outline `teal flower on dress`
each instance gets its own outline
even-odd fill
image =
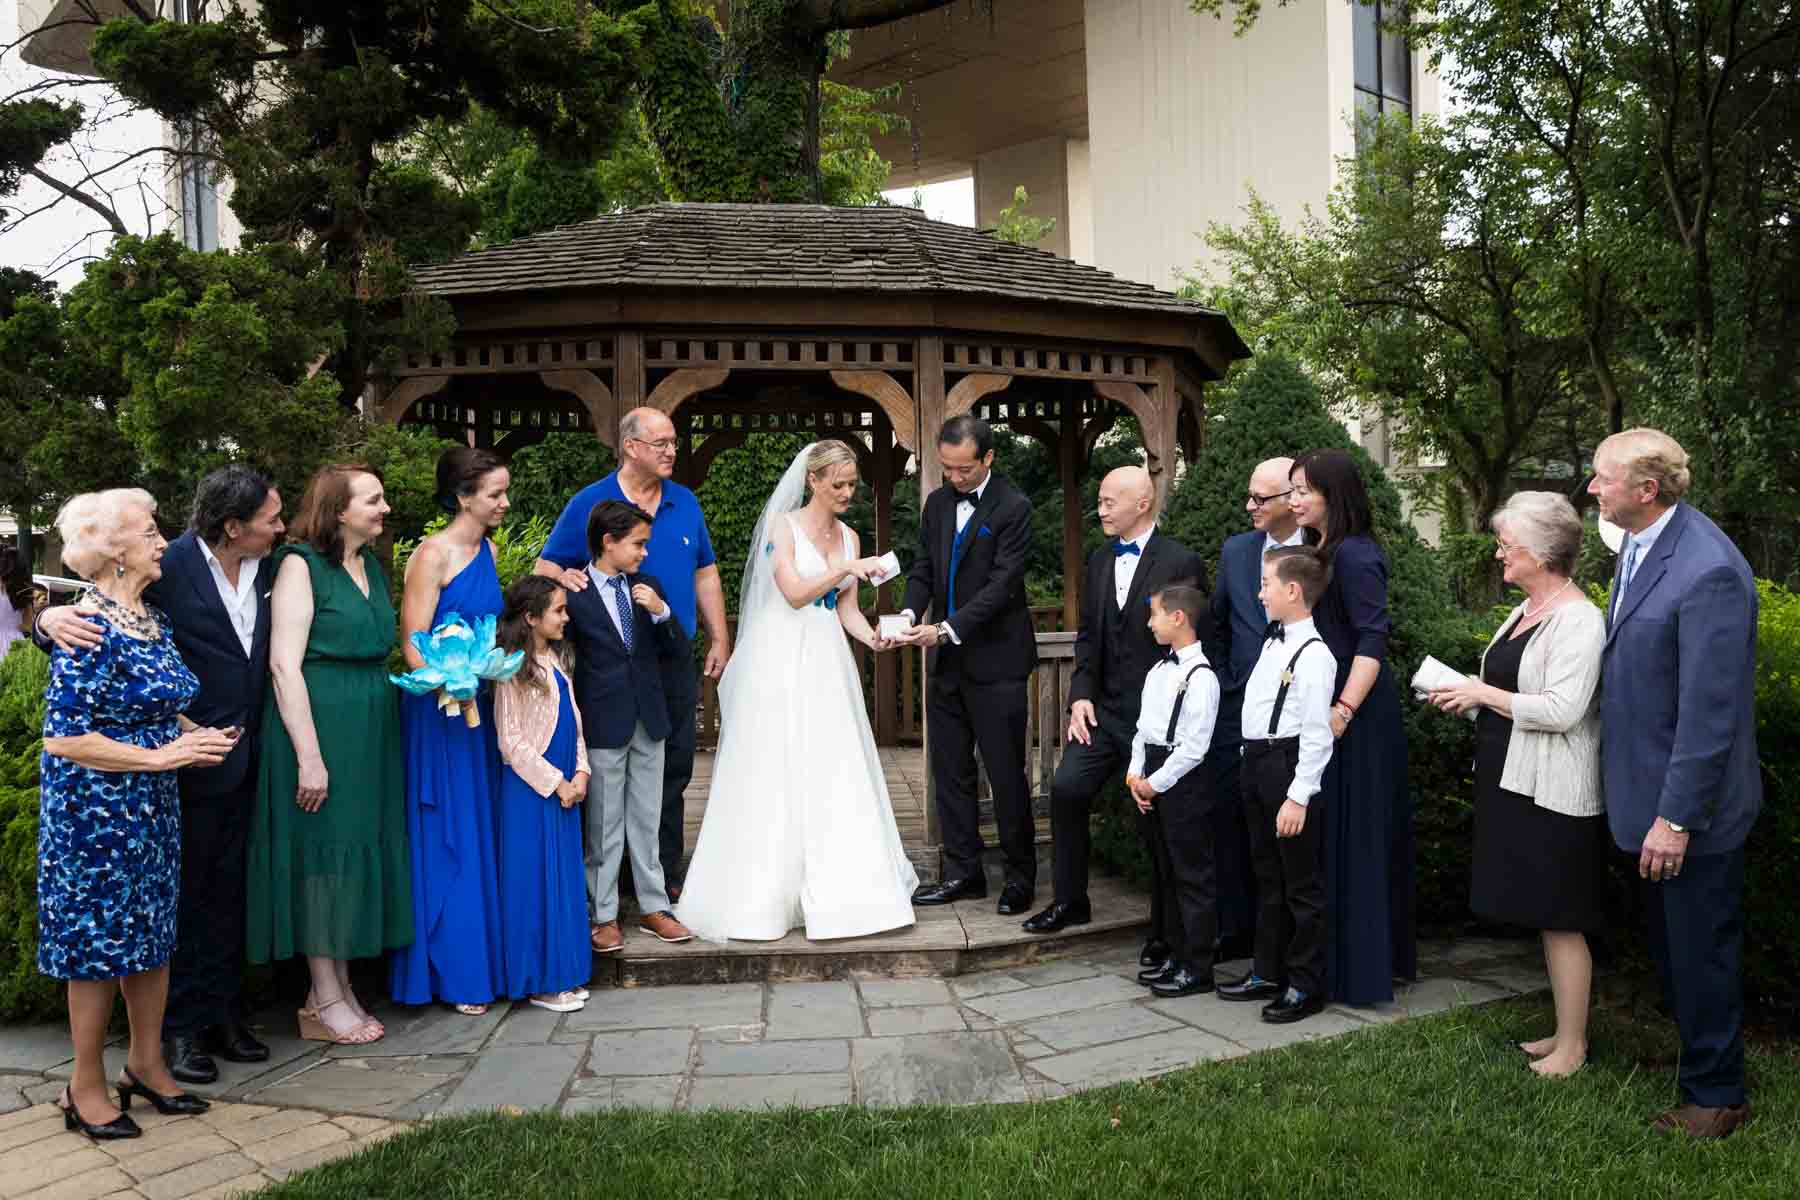
[[[478,618],[472,628],[460,614],[451,611],[434,630],[415,632],[409,640],[426,664],[401,676],[390,675],[391,682],[414,695],[438,694],[440,707],[447,717],[462,715],[470,728],[480,725],[479,709],[474,700],[482,680],[499,681],[511,678],[523,664],[524,652],[503,653],[495,644],[496,619],[492,614]]]

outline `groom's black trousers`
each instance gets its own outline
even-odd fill
[[[984,683],[969,682],[953,671],[930,676],[925,711],[932,748],[929,756],[943,845],[944,879],[951,880],[984,878],[975,753],[978,749],[989,779],[999,843],[1005,859],[1005,882],[1034,890],[1036,873],[1035,830],[1026,773],[1027,680],[1023,679]]]

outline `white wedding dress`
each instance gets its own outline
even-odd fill
[[[707,806],[676,916],[704,940],[775,940],[802,926],[809,940],[863,936],[913,924],[911,897],[918,878],[903,849],[868,719],[860,677],[834,607],[817,602],[795,610],[770,586],[747,586],[740,641],[720,682],[721,730]],[[823,558],[786,512],[775,513],[793,532],[796,572],[816,580],[829,569]],[[773,549],[765,526],[759,526],[748,581]],[[846,559],[850,554],[850,531],[837,524]]]

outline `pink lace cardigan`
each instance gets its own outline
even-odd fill
[[[495,713],[499,751],[504,762],[541,796],[550,797],[566,777],[543,757],[555,733],[559,711],[559,696],[555,686],[537,690],[516,678],[496,685]],[[588,773],[589,767],[579,709],[573,709],[576,726],[576,773]],[[572,686],[553,656],[541,656],[537,662]]]

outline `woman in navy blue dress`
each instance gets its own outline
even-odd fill
[[[204,1112],[208,1102],[181,1091],[161,1056],[161,1029],[175,936],[180,867],[178,768],[222,763],[238,732],[198,728],[181,716],[200,686],[177,652],[167,619],[142,601],[143,590],[160,576],[164,541],[154,521],[155,500],[139,489],[118,489],[71,499],[57,519],[67,563],[96,586],[87,598],[104,627],[100,645],[76,654],[53,649],[43,734],[38,851],[38,970],[65,981],[75,1057],[71,1082],[59,1100],[66,1127],[97,1139],[137,1137],[141,1132],[125,1110],[138,1095],[166,1114]],[[107,1090],[102,1054],[115,996],[124,994],[131,1036],[114,1106]]]
[[[1407,778],[1407,751],[1398,691],[1386,659],[1390,623],[1387,606],[1389,564],[1373,534],[1371,502],[1354,459],[1344,450],[1321,450],[1300,455],[1290,473],[1292,508],[1308,539],[1331,564],[1330,583],[1313,614],[1319,632],[1339,662],[1332,725],[1338,739],[1322,782],[1328,922],[1328,959],[1332,999],[1357,1005],[1392,1001],[1394,980],[1416,976],[1412,805]]]
[[[482,694],[480,727],[470,729],[461,718],[446,719],[434,695],[401,697],[401,712],[405,762],[407,826],[412,855],[413,942],[391,955],[391,997],[403,1005],[446,1001],[467,1015],[478,1015],[505,990],[498,875],[496,812],[500,767],[490,695]],[[453,519],[445,529],[423,540],[407,564],[402,609],[403,649],[409,669],[424,665],[410,641],[412,633],[431,630],[455,613],[472,627],[480,617],[499,617],[503,600],[489,534],[505,520],[509,474],[497,456],[486,450],[457,447],[445,452],[437,466],[438,499]]]

